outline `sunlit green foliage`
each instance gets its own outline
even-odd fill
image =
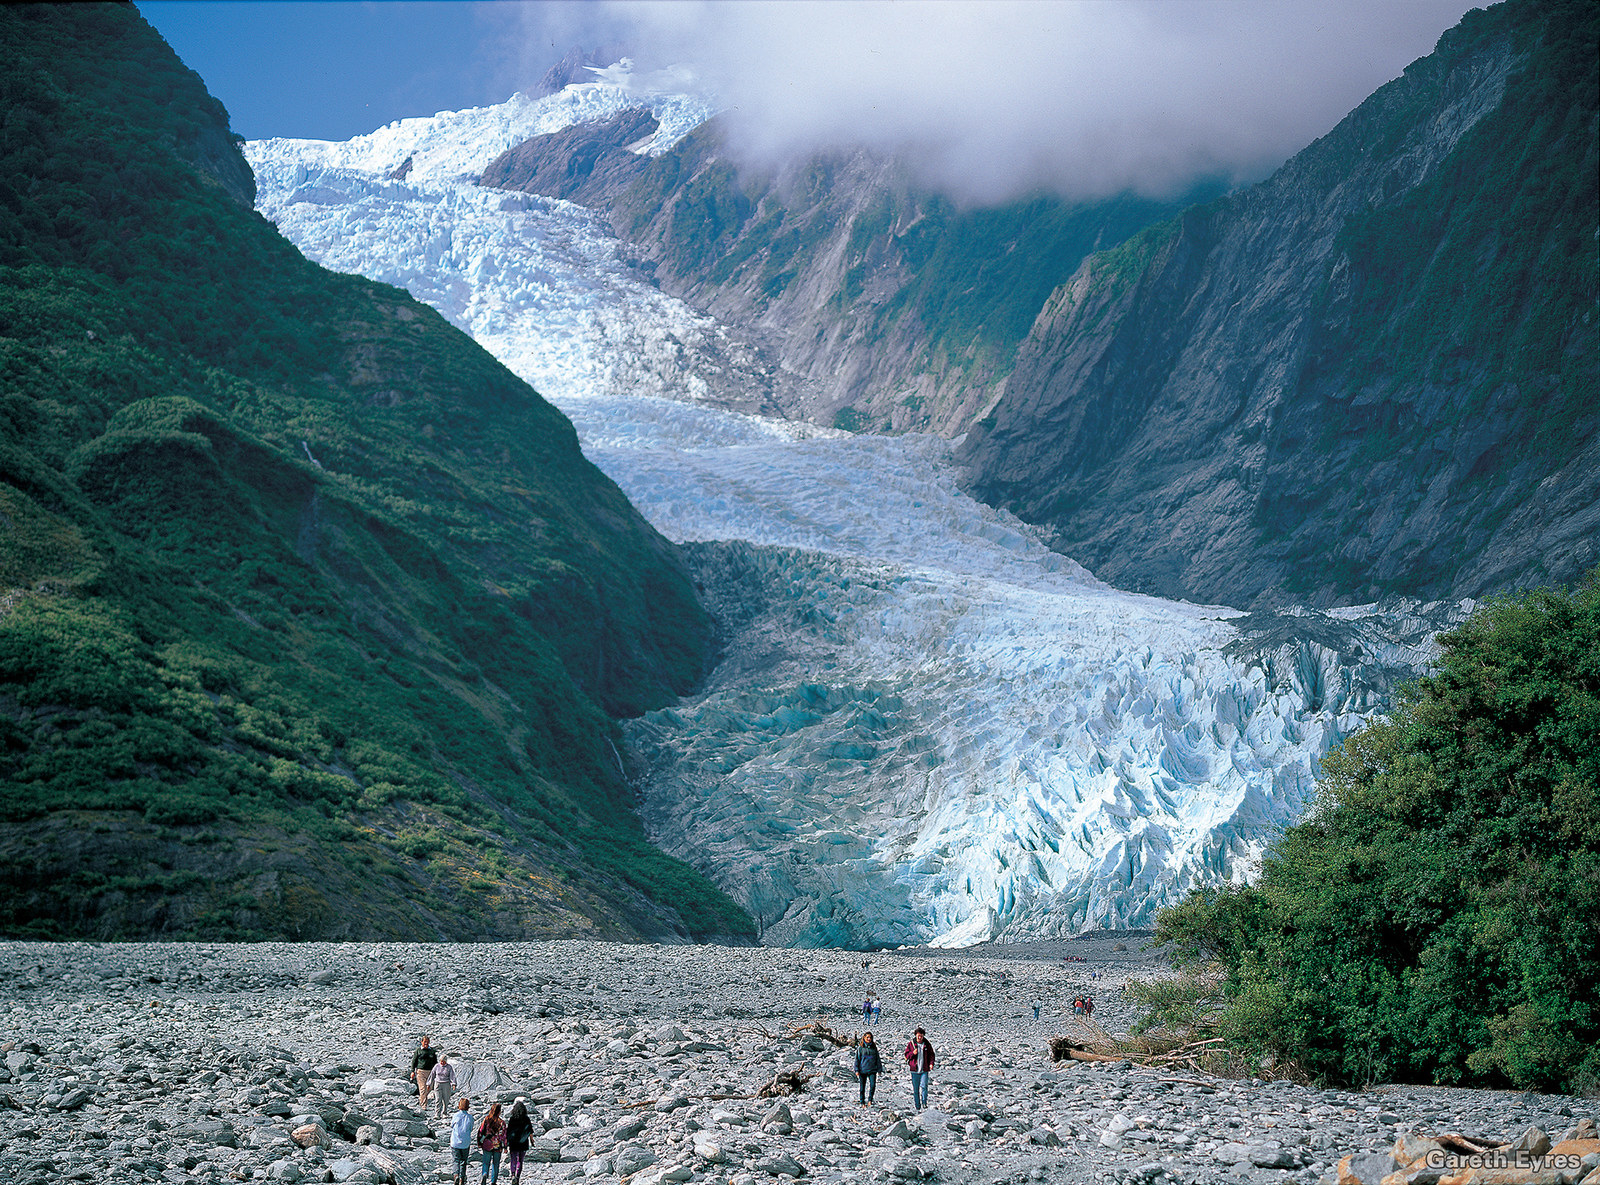
[[[1600,578],[1600,571],[1574,592],[1537,591],[1487,604],[1442,641],[1438,671],[1409,689],[1393,718],[1356,732],[1327,758],[1317,808],[1307,820],[1284,834],[1254,886],[1198,894],[1158,918],[1158,934],[1188,966],[1217,961],[1226,971],[1225,1004],[1212,1023],[1236,1045],[1299,1065],[1320,1078],[1357,1083],[1389,1079],[1584,1091],[1600,1090],[1600,1013],[1592,989],[1600,979]]]

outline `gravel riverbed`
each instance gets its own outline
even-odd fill
[[[1386,1086],[1355,1092],[1164,1073],[1123,1064],[1051,1063],[1045,1041],[1070,1027],[1073,996],[1094,995],[1096,1020],[1116,1032],[1134,1019],[1122,985],[1163,968],[1137,935],[1070,942],[879,953],[564,942],[480,945],[0,943],[0,1182],[33,1185],[71,1181],[212,1185],[241,1180],[416,1185],[451,1179],[445,1126],[422,1113],[405,1078],[420,1034],[463,1066],[476,1116],[491,1101],[527,1098],[537,1137],[522,1181],[681,1182],[1009,1181],[1311,1184],[1333,1179],[1340,1156],[1387,1150],[1404,1131],[1513,1138],[1532,1125],[1556,1137],[1600,1112],[1596,1100],[1506,1092]],[[848,1049],[786,1036],[791,1026],[819,1019],[836,1030],[859,1031],[861,998],[871,989],[883,1002],[876,1030],[887,1062],[874,1106],[860,1106]],[[938,1051],[928,1110],[914,1113],[901,1050],[919,1024]],[[781,1099],[746,1098],[783,1070],[810,1073],[804,1092]]]

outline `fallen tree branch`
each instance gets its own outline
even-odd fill
[[[795,1039],[807,1036],[816,1036],[828,1041],[839,1048],[853,1047],[858,1043],[854,1035],[841,1035],[819,1019],[808,1023],[791,1025],[788,1034],[789,1039]]]

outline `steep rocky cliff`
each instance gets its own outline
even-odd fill
[[[571,422],[435,312],[394,288],[315,267],[248,206],[254,179],[227,130],[226,114],[129,4],[11,6],[0,11],[0,377],[0,935],[464,938],[745,932],[749,919],[699,875],[646,844],[617,755],[614,717],[647,710],[692,689],[704,668],[710,628],[677,552],[582,455]]]
[[[775,412],[853,430],[963,431],[1010,367],[1013,354],[1050,292],[1092,251],[1111,246],[1217,188],[1207,183],[1173,202],[1126,195],[1087,204],[1042,197],[994,209],[964,210],[916,185],[906,162],[862,151],[820,154],[770,172],[740,167],[725,146],[721,121],[712,119],[654,159],[629,150],[652,131],[647,111],[533,138],[493,162],[481,176],[484,185],[567,198],[605,211],[663,290],[718,318],[768,358],[772,376],[763,403]]]
[[[1019,351],[1003,395],[964,442],[977,493],[1055,531],[1054,545],[1115,584],[1163,595],[1245,605],[1300,598],[1323,604],[1366,602],[1393,593],[1452,598],[1577,577],[1600,559],[1600,365],[1597,359],[1596,7],[1564,0],[1517,0],[1468,15],[1435,49],[1261,184],[1186,212],[1089,261],[1051,297]]]

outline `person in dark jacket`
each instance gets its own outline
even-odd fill
[[[430,1089],[429,1075],[438,1061],[437,1053],[431,1047],[429,1035],[423,1035],[420,1039],[419,1048],[414,1051],[411,1062],[412,1076],[418,1087],[419,1097],[419,1109],[426,1113]]]
[[[507,1119],[507,1159],[512,1185],[519,1185],[524,1158],[531,1143],[533,1124],[526,1107],[524,1098],[519,1097],[515,1102]]]
[[[913,1039],[906,1045],[905,1058],[911,1071],[914,1108],[920,1111],[927,1106],[928,1088],[930,1073],[935,1063],[934,1049],[927,1040],[924,1030],[920,1027],[914,1030]]]
[[[860,1103],[864,1106],[874,1101],[877,1075],[882,1069],[880,1054],[871,1032],[866,1032],[857,1048],[854,1062],[860,1090]]]

